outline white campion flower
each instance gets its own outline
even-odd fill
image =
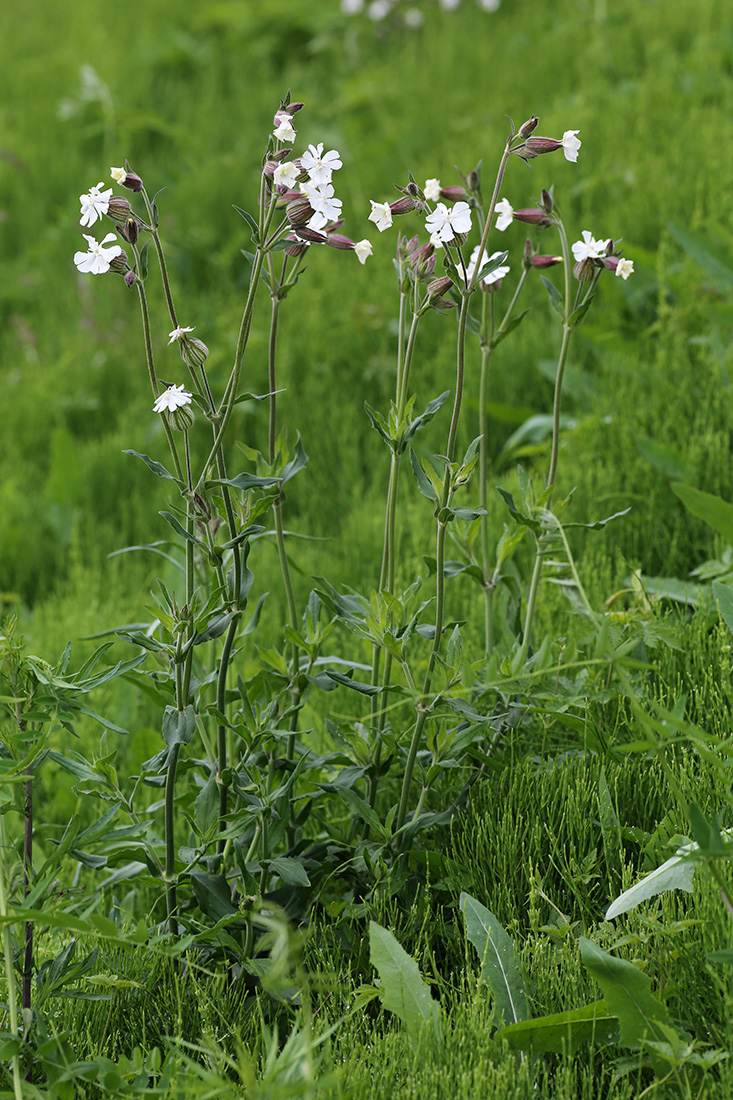
[[[416,29],[422,26],[424,22],[424,17],[422,12],[417,8],[411,7],[404,12],[403,20],[406,26],[412,29]]]
[[[435,233],[443,243],[451,242],[457,234],[464,234],[469,232],[471,227],[471,214],[469,204],[460,200],[450,209],[442,202],[438,203],[435,210],[426,217],[426,230],[431,234]]]
[[[634,273],[634,263],[632,260],[621,258],[618,262],[615,273],[616,277],[621,277],[624,281],[628,279],[630,275]]]
[[[575,242],[571,247],[574,259],[578,263],[590,259],[597,259],[601,257],[606,247],[606,240],[596,240],[589,231],[585,230],[582,233],[582,241]]]
[[[308,150],[300,157],[300,163],[303,169],[308,173],[311,183],[317,186],[323,186],[331,183],[333,172],[341,168],[342,164],[339,153],[336,149],[323,153],[324,146],[322,142],[317,145],[309,145]]]
[[[296,132],[292,125],[292,116],[285,112],[278,112],[275,116],[275,128],[272,134],[279,140],[294,143],[296,136]]]
[[[329,184],[319,187],[307,182],[300,185],[301,192],[306,195],[314,213],[308,222],[308,227],[315,230],[319,230],[329,223],[337,220],[341,216],[342,200],[336,198],[333,185]]]
[[[423,190],[426,199],[432,202],[436,202],[440,199],[441,185],[440,180],[435,178],[426,180]]]
[[[169,345],[185,336],[185,334],[194,331],[194,327],[177,327],[169,333]]]
[[[374,21],[381,21],[390,13],[392,5],[390,0],[373,0],[369,5],[367,13],[370,19]]]
[[[110,167],[110,175],[113,180],[120,185],[123,184],[128,174],[127,170],[122,167]]]
[[[273,171],[273,182],[275,186],[282,186],[288,189],[293,189],[297,182],[299,174],[297,166],[293,163],[284,162],[277,165]]]
[[[441,239],[437,233],[434,232],[430,234],[429,243],[433,245],[436,250],[443,249],[443,243]]]
[[[481,285],[487,287],[499,281],[509,274],[510,270],[510,265],[501,265],[481,280]],[[477,245],[473,250],[467,268],[467,274],[469,281],[473,276],[476,266],[480,245]],[[487,257],[484,253],[481,263],[481,268],[485,267],[491,261],[504,254],[502,250],[500,250]]]
[[[352,15],[357,14],[363,10],[364,4],[364,0],[341,0],[341,11],[347,15]]]
[[[80,196],[81,212],[80,224],[88,228],[109,211],[109,200],[112,195],[112,187],[104,191],[100,190],[103,186],[103,181],[90,188],[89,192]]]
[[[577,137],[579,130],[569,130],[564,132],[561,142],[566,160],[573,163],[577,162],[578,158],[578,153],[582,143]]]
[[[440,7],[445,11],[450,12],[456,10],[460,7],[461,0],[440,0]]]
[[[501,232],[505,231],[512,222],[513,219],[514,209],[505,197],[495,205],[495,211],[497,218],[495,225],[496,229]]]
[[[500,0],[477,0],[479,7],[483,10],[489,12],[494,12],[498,10],[500,6]]]
[[[157,397],[152,410],[157,413],[162,413],[167,410],[172,412],[176,409],[190,404],[192,400],[192,393],[184,389],[183,385],[180,386],[172,385]]]
[[[74,262],[78,269],[82,273],[100,274],[105,273],[110,269],[111,262],[124,251],[119,244],[115,243],[117,239],[115,233],[108,233],[100,243],[92,235],[82,234],[88,243],[88,252],[77,251],[74,256]]]
[[[367,239],[363,239],[355,243],[354,250],[360,263],[365,264],[367,258],[371,256],[373,251],[371,242]]]
[[[370,200],[372,210],[367,219],[372,221],[376,226],[380,233],[391,227],[392,223],[392,213],[389,203],[380,203]]]

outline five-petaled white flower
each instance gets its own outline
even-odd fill
[[[300,161],[302,167],[308,174],[311,182],[317,186],[323,186],[331,182],[333,172],[343,167],[338,150],[333,150],[323,153],[324,146],[322,142],[317,145],[309,145],[308,150],[301,156]]]
[[[509,265],[501,265],[484,277],[481,281],[482,285],[486,287],[501,280],[511,271]],[[469,280],[472,278],[476,267],[476,263],[480,246],[478,244],[473,250],[467,268],[467,275]],[[497,251],[488,257],[484,254],[481,263],[481,268],[485,267],[491,261],[504,254],[502,251]]]
[[[80,196],[81,214],[80,225],[87,227],[92,225],[108,211],[109,201],[112,194],[112,188],[105,191],[100,190],[103,186],[103,181],[99,181],[97,185],[90,188],[89,192]]]
[[[284,162],[275,166],[273,173],[273,182],[275,186],[282,186],[288,189],[294,188],[297,182],[299,172],[297,166],[293,163]]]
[[[439,179],[432,178],[427,180],[426,181],[423,190],[426,200],[433,202],[437,202],[440,198],[441,184]]]
[[[329,223],[338,219],[341,215],[342,201],[336,198],[332,183],[319,188],[311,183],[302,183],[301,190],[307,197],[314,213],[308,222],[308,227],[315,230],[320,230]]]
[[[162,413],[167,410],[172,412],[177,408],[190,404],[192,399],[192,394],[184,389],[183,385],[180,386],[172,385],[157,397],[153,407],[153,412]]]
[[[619,276],[626,281],[634,271],[634,263],[632,260],[621,258],[618,262],[615,273],[616,276]]]
[[[469,204],[460,200],[450,209],[443,203],[438,203],[435,210],[426,217],[426,228],[429,233],[435,233],[443,243],[451,242],[457,234],[469,233],[471,226],[471,214]]]
[[[360,263],[365,264],[366,259],[371,256],[373,251],[371,242],[367,239],[363,239],[355,243],[354,250]]]
[[[272,135],[282,141],[294,142],[296,136],[296,132],[292,125],[292,116],[285,112],[279,112],[274,116],[275,128]]]
[[[506,230],[513,220],[514,209],[505,197],[495,205],[495,212],[498,216],[495,225],[497,230],[502,232]]]
[[[573,163],[577,162],[578,157],[578,153],[582,143],[576,136],[579,132],[578,130],[569,130],[564,132],[561,142],[566,160]]]
[[[391,227],[392,223],[392,213],[389,203],[381,203],[370,200],[372,209],[367,220],[373,221],[380,233]]]
[[[111,263],[123,250],[119,244],[109,244],[117,239],[114,233],[108,233],[100,243],[92,235],[82,234],[88,243],[88,252],[77,251],[74,256],[74,262],[80,272],[85,273],[100,274],[105,273],[109,270]]]
[[[575,242],[571,248],[576,264],[588,259],[597,259],[601,257],[606,247],[606,240],[596,240],[589,231],[585,230],[582,233],[582,241]]]
[[[194,327],[177,327],[169,333],[169,345],[185,336],[185,334],[194,331]]]

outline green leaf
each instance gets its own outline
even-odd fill
[[[175,516],[166,511],[162,510],[158,514],[162,516],[173,528],[179,536],[197,546],[201,544],[199,540],[185,529]]]
[[[423,465],[417,457],[414,450],[410,449],[410,459],[413,472],[417,481],[419,491],[432,502],[437,505],[439,501],[439,496],[427,474]]]
[[[519,326],[530,309],[526,309],[510,320],[505,327],[498,329],[491,341],[490,346],[492,350],[499,344],[513,331]]]
[[[511,493],[501,487],[497,486],[497,490],[504,500],[510,512],[517,522],[527,527],[538,535],[541,530],[541,524],[537,521],[523,514],[517,507]]]
[[[381,999],[384,1007],[395,1014],[404,1025],[411,1039],[417,1042],[425,1033],[426,1028],[430,1025],[437,1039],[442,1039],[442,1018],[439,1004],[433,1000],[430,990],[421,975],[416,962],[408,955],[390,932],[371,920],[369,927],[370,947],[370,961],[379,974]]]
[[[650,898],[671,890],[680,889],[691,893],[693,888],[692,884],[694,865],[689,859],[684,858],[696,845],[688,845],[678,849],[678,853],[616,898],[606,910],[605,919],[612,920],[619,915],[632,909]]]
[[[292,886],[309,887],[311,883],[307,873],[301,861],[292,857],[278,857],[269,860],[269,866],[271,870],[279,876],[286,885]]]
[[[586,938],[582,936],[579,941],[583,962],[601,987],[609,1014],[619,1017],[619,1043],[636,1050],[647,1040],[665,1043],[669,1038],[668,1029],[673,1028],[666,1006],[651,994],[651,980],[640,970],[629,962],[610,955]],[[653,1063],[656,1057],[652,1054]]]
[[[131,455],[140,458],[148,467],[153,473],[162,478],[173,480],[179,483],[177,478],[173,475],[159,462],[151,458],[147,455],[128,448],[121,453]]]
[[[273,477],[260,477],[250,473],[244,472],[232,478],[222,479],[211,479],[206,481],[206,488],[217,485],[226,485],[237,489],[246,491],[252,488],[258,488],[267,487],[278,484],[281,479]]]
[[[717,581],[713,581],[713,593],[714,597],[717,602],[721,617],[725,623],[729,630],[733,631],[733,589],[730,585]]]
[[[294,456],[283,468],[281,476],[281,481],[284,485],[301,470],[307,466],[309,460],[301,441],[300,433],[298,433],[294,449]]]
[[[195,713],[193,705],[189,705],[182,711],[171,705],[165,707],[162,725],[163,738],[170,750],[177,744],[182,745],[188,744],[192,740],[195,730]]]
[[[194,804],[194,821],[200,832],[200,836],[205,836],[213,830],[218,819],[219,805],[219,789],[217,781],[216,771],[212,768],[211,773],[206,783],[196,797]]]
[[[733,545],[733,505],[725,501],[720,497],[697,489],[690,485],[679,482],[673,482],[670,487],[690,513],[703,521],[724,537],[729,544]]]
[[[564,309],[563,296],[555,286],[546,276],[542,275],[541,279],[547,290],[550,298],[550,303],[553,309],[562,317],[564,316]]]
[[[190,873],[191,884],[198,903],[203,913],[216,922],[225,917],[236,915],[238,910],[231,901],[231,889],[225,876],[212,874],[195,868]]]
[[[405,442],[410,442],[420,428],[432,420],[435,415],[450,394],[450,391],[445,391],[428,403],[424,411],[412,420],[405,435]]]
[[[500,1041],[504,1040],[512,1050],[530,1050],[534,1053],[565,1053],[571,1055],[584,1045],[590,1042],[600,1045],[617,1042],[619,1037],[618,1019],[609,1012],[604,1000],[580,1008],[506,1026],[497,1031],[495,1038]]]
[[[245,210],[233,204],[233,207],[238,214],[243,218],[249,227],[252,233],[252,240],[255,245],[259,244],[259,231],[257,223],[253,217]]]
[[[463,892],[460,897],[460,906],[464,916],[467,937],[477,950],[482,962],[481,980],[490,985],[494,998],[497,1024],[502,1019],[515,1023],[528,1019],[530,1015],[528,1008],[524,986],[518,967],[513,942],[499,921],[488,909],[467,893]]]
[[[353,690],[369,696],[374,696],[380,694],[383,689],[378,685],[374,685],[355,681],[348,676],[331,669],[326,669],[325,674],[337,683],[349,687]]]
[[[662,444],[647,436],[642,435],[635,439],[635,446],[640,455],[667,478],[677,481],[686,481],[691,475],[690,463],[674,448],[666,444]]]

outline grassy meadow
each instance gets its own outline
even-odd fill
[[[290,968],[273,995],[207,956],[199,969],[178,955],[80,936],[99,955],[75,986],[107,999],[56,998],[37,1046],[64,1035],[70,1061],[109,1060],[107,1072],[12,1084],[8,1013],[0,1029],[0,1096],[87,1096],[420,1098],[726,1097],[733,1087],[733,1060],[702,1055],[733,1050],[732,922],[724,903],[731,858],[722,847],[696,872],[691,893],[668,892],[609,922],[607,905],[694,835],[686,809],[730,827],[729,739],[733,702],[730,612],[710,596],[709,579],[731,580],[724,521],[714,530],[669,487],[678,481],[732,503],[733,363],[733,20],[724,0],[504,0],[494,13],[469,0],[453,11],[431,2],[400,3],[382,20],[342,12],[337,0],[147,0],[115,5],[6,0],[0,7],[0,361],[0,601],[31,653],[54,666],[71,640],[71,669],[79,669],[105,631],[148,621],[155,580],[178,584],[176,563],[143,548],[171,536],[160,514],[175,495],[126,449],[166,461],[168,442],[151,402],[136,295],[119,280],[78,274],[78,196],[127,160],[155,195],[179,319],[209,346],[208,375],[217,393],[227,384],[249,280],[247,227],[232,205],[255,212],[263,155],[282,96],[302,101],[297,138],[340,150],[344,234],[374,244],[366,264],[337,249],[311,249],[304,275],[283,304],[278,340],[278,417],[302,439],[310,463],[286,491],[285,527],[307,537],[288,544],[296,604],[303,608],[316,577],[367,594],[379,584],[389,459],[363,408],[387,409],[396,384],[397,298],[393,260],[397,234],[423,231],[416,214],[381,235],[368,219],[370,200],[393,201],[410,174],[452,186],[481,162],[488,194],[509,126],[539,114],[541,135],[577,129],[583,145],[576,165],[559,155],[510,161],[500,195],[528,208],[551,186],[573,242],[584,228],[619,240],[635,268],[631,279],[603,278],[588,318],[574,335],[566,372],[557,492],[572,499],[568,519],[589,524],[628,509],[605,527],[567,531],[578,577],[594,610],[645,630],[632,692],[578,676],[565,723],[551,707],[552,683],[528,726],[517,715],[532,686],[506,694],[500,749],[471,774],[444,772],[425,805],[437,814],[454,803],[461,811],[421,833],[399,874],[386,856],[363,856],[348,890],[324,885],[302,919],[292,918],[271,954]],[[570,1011],[599,1000],[598,985],[578,953],[581,936],[637,967],[691,1046],[651,1072],[635,1045],[590,1043],[556,1053],[519,1052],[496,1038],[497,1002],[465,931],[459,897],[464,891],[489,909],[511,938],[533,1018]],[[540,480],[551,452],[548,424],[529,431],[530,419],[551,413],[560,332],[537,272],[531,271],[523,323],[492,355],[488,412],[489,481],[520,497],[520,465]],[[379,1006],[367,932],[369,920],[389,929],[416,963],[442,1013],[442,1035],[418,1041],[398,1013]],[[120,778],[135,776],[160,747],[160,702],[124,676],[98,687],[89,706],[128,732],[106,734]],[[57,886],[125,930],[127,920],[161,931],[166,916],[150,879],[139,889],[88,862],[71,863]],[[52,758],[40,761],[35,780],[36,863],[51,857],[70,819],[90,827],[106,808]],[[238,654],[236,672],[252,677],[262,655],[280,644],[288,611],[273,539],[252,539],[252,605],[267,592],[254,642]],[[456,318],[431,311],[422,322],[411,379],[420,406],[455,384]],[[400,487],[396,585],[406,587],[434,553],[433,511],[407,466]],[[547,584],[537,610],[535,635],[552,638],[557,655],[583,641],[587,626],[561,584]],[[329,723],[358,716],[351,692],[323,694],[304,704],[310,751],[326,760],[343,750]],[[240,386],[242,393],[267,394],[270,303],[263,292],[255,305]],[[268,404],[249,399],[234,407],[227,457],[233,470],[243,464],[237,444],[267,450]],[[157,371],[166,384],[185,381],[159,283],[148,280]],[[461,625],[464,646],[482,643],[481,595],[467,574],[449,579],[449,619]],[[3,843],[10,901],[22,902],[23,819],[5,800]],[[458,454],[480,433],[479,348],[469,342]],[[55,726],[48,749],[99,756],[99,723],[82,713],[73,730]],[[698,605],[634,593],[630,577],[664,578],[646,592],[667,591],[711,560]],[[311,818],[312,839],[350,833],[353,804],[337,801]],[[419,456],[443,452],[451,398],[414,442]],[[515,224],[489,242],[519,267],[527,226]],[[36,968],[55,956],[70,937],[37,923]],[[338,627],[341,651],[368,666],[371,648]],[[486,509],[494,532],[510,518],[502,496],[491,491]],[[529,537],[515,555],[522,584],[533,568]],[[115,637],[104,662],[127,661],[131,645]],[[151,1051],[180,1059],[168,1082]],[[164,794],[150,787],[145,814],[160,814]],[[392,774],[384,784],[385,807],[401,790]],[[206,459],[208,438],[193,441],[196,462]]]

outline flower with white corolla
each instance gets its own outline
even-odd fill
[[[109,271],[112,261],[123,254],[123,250],[119,244],[115,243],[117,239],[115,233],[110,233],[100,242],[90,235],[82,234],[88,243],[88,252],[77,251],[74,256],[74,262],[79,271],[83,273],[100,274]]]
[[[443,249],[443,242],[438,233],[436,232],[430,233],[429,242],[435,249]]]
[[[494,284],[500,283],[503,278],[510,273],[510,267],[507,265],[500,265],[484,277],[481,281],[481,285],[483,289],[487,289]],[[471,280],[476,269],[476,264],[478,257],[480,245],[477,245],[473,250],[467,268],[466,273],[469,281]],[[481,269],[499,257],[504,255],[504,251],[498,251],[487,257],[484,255],[481,262]]]
[[[371,256],[373,251],[371,242],[367,239],[363,239],[355,243],[354,250],[360,263],[365,264],[367,258]]]
[[[180,386],[172,385],[157,397],[152,410],[157,413],[162,413],[166,411],[172,412],[191,403],[192,399],[192,393],[184,389],[183,385]]]
[[[495,205],[495,212],[497,215],[495,226],[497,230],[502,232],[506,230],[513,220],[514,209],[505,197]]]
[[[372,221],[376,226],[380,233],[391,227],[392,223],[392,212],[389,203],[380,203],[370,200],[372,210],[367,219]]]
[[[344,14],[351,15],[357,14],[363,10],[364,4],[364,0],[341,0],[341,9]]]
[[[621,277],[624,281],[628,279],[630,275],[634,273],[634,262],[628,259],[620,258],[616,267],[615,274],[617,277]]]
[[[314,213],[307,223],[308,227],[318,231],[331,222],[337,220],[341,215],[342,201],[336,198],[333,185],[329,184],[319,187],[309,183],[302,183],[300,189],[307,198]]]
[[[416,29],[422,26],[424,22],[424,17],[421,11],[416,8],[409,8],[404,13],[403,19],[406,26],[412,29]]]
[[[444,243],[450,242],[459,234],[465,234],[469,232],[471,227],[471,211],[467,202],[458,202],[450,209],[443,203],[438,203],[434,211],[426,217],[426,230],[431,234],[435,234]]]
[[[112,194],[112,188],[104,191],[100,190],[103,186],[103,181],[99,181],[97,185],[90,188],[89,192],[80,196],[81,212],[80,224],[88,228],[108,212],[110,198]]]
[[[439,179],[434,178],[426,180],[423,190],[426,200],[433,202],[437,202],[441,196],[441,184]]]
[[[575,164],[578,159],[578,153],[582,143],[577,137],[579,130],[569,130],[564,132],[561,143],[566,160]]]
[[[585,230],[582,233],[582,240],[574,243],[571,248],[576,264],[586,260],[600,259],[605,250],[607,241],[603,240],[596,240],[589,231]]]
[[[289,190],[294,189],[298,179],[299,173],[297,166],[293,163],[282,162],[276,165],[273,171],[273,184],[277,187],[283,187]]]
[[[274,122],[275,128],[272,133],[279,141],[294,142],[296,137],[296,132],[292,125],[292,115],[280,110],[275,116]]]
[[[493,13],[499,9],[500,5],[500,0],[478,0],[478,5],[482,10]]]
[[[333,172],[341,168],[342,164],[339,153],[336,149],[323,153],[324,146],[322,142],[317,145],[309,145],[308,150],[300,157],[300,163],[303,169],[308,173],[311,183],[319,187],[331,183]]]
[[[169,345],[178,340],[185,338],[185,334],[194,331],[194,327],[177,327],[169,333]]]
[[[367,11],[369,18],[374,21],[381,21],[390,13],[392,5],[390,0],[372,0]]]

